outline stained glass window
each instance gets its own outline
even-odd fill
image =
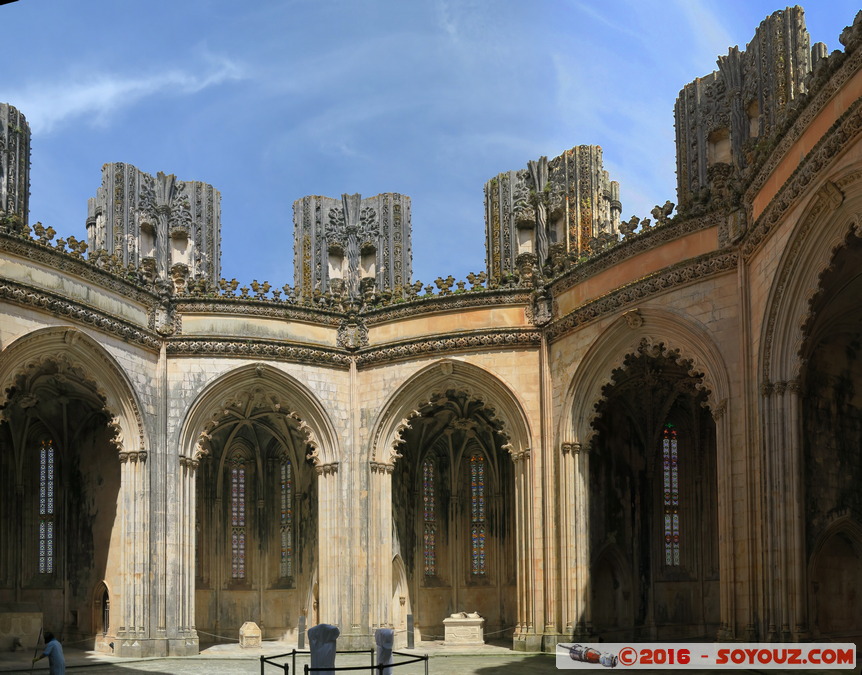
[[[479,576],[486,574],[486,515],[485,482],[485,457],[480,453],[474,453],[470,458],[471,517],[471,574]]]
[[[424,573],[427,577],[436,575],[436,556],[437,532],[435,484],[435,476],[434,465],[431,459],[426,459],[423,465],[423,513],[424,523],[423,536],[424,558]]]
[[[279,488],[281,513],[280,518],[280,577],[285,578],[293,578],[293,486],[292,465],[288,459],[280,466],[280,484]]]
[[[231,534],[232,566],[232,579],[244,579],[246,574],[245,563],[246,541],[246,494],[245,490],[246,472],[241,458],[235,458],[231,463]]]
[[[55,481],[54,466],[54,450],[52,440],[42,442],[40,450],[39,479],[39,574],[51,574],[54,570],[54,485]]]
[[[680,566],[679,492],[678,457],[678,444],[677,431],[673,424],[667,423],[664,428],[662,449],[663,455],[664,518],[664,530],[665,564],[669,566]]]

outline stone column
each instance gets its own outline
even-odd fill
[[[764,539],[765,582],[763,592],[767,630],[766,639],[770,641],[789,641],[807,636],[806,575],[803,534],[804,520],[804,498],[802,480],[801,424],[800,417],[799,384],[796,380],[788,382],[764,383],[761,388],[764,460],[764,478],[762,483],[764,512],[767,522]]]
[[[180,455],[179,461],[180,469],[179,536],[178,559],[176,563],[179,569],[179,586],[177,600],[177,644],[171,646],[170,654],[194,654],[198,652],[199,644],[195,624],[196,535],[195,527],[196,517],[196,472],[199,465],[199,460]]]
[[[147,582],[149,575],[148,533],[149,527],[148,488],[149,482],[146,467],[147,452],[143,451],[133,452],[119,452],[121,467],[121,497],[123,525],[123,564],[122,591],[123,605],[118,636],[120,644],[114,652],[119,656],[140,656],[146,652],[141,642],[148,637],[149,601]]]
[[[533,474],[530,449],[519,451],[510,450],[515,464],[516,535],[517,561],[518,621],[513,641],[513,649],[521,651],[537,651],[541,650],[542,636],[536,629],[536,593],[541,593],[541,585],[537,578],[534,541],[536,536],[533,503]]]
[[[788,439],[789,455],[793,460],[784,464],[789,490],[790,503],[795,507],[790,510],[787,534],[791,553],[789,562],[792,575],[790,616],[789,621],[794,641],[806,639],[810,636],[807,609],[807,563],[805,553],[805,495],[803,479],[804,463],[802,448],[802,418],[800,388],[799,380],[788,381],[787,394],[785,404],[788,415]]]
[[[371,496],[369,552],[368,556],[370,625],[372,630],[379,628],[390,628],[394,625],[391,614],[392,576],[392,475],[395,465],[379,462],[370,462],[371,480],[369,490]]]
[[[589,541],[589,463],[588,451],[579,442],[561,444],[560,500],[561,554],[561,565],[564,572],[562,579],[563,615],[564,631],[568,637],[585,638],[591,634],[591,623],[589,610],[590,594]]]
[[[735,574],[734,553],[737,536],[734,525],[731,435],[730,417],[727,413],[727,401],[723,400],[710,409],[716,427],[716,460],[718,509],[719,547],[720,623],[718,639],[728,641],[738,638],[735,596]]]
[[[538,531],[543,533],[542,560],[544,594],[543,599],[544,619],[542,645],[545,652],[554,652],[557,643],[567,640],[561,632],[561,578],[563,574],[560,561],[560,545],[557,496],[558,459],[552,445],[553,435],[552,400],[553,380],[551,372],[548,340],[546,334],[542,339],[540,353],[540,406],[542,442],[540,455],[534,459],[537,471],[541,478],[539,493],[542,497],[541,526]]]
[[[344,516],[340,507],[338,473],[338,462],[326,464],[318,464],[315,468],[318,479],[318,520],[319,524],[318,541],[319,560],[318,565],[319,605],[318,610],[320,623],[339,625],[342,615],[339,593],[342,589],[346,592],[344,577],[350,562],[344,558],[350,554],[347,547],[348,538],[345,531]]]

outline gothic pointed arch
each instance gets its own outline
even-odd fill
[[[788,531],[796,534],[794,565],[798,585],[808,589],[807,621],[810,632],[818,637],[839,636],[857,638],[862,634],[862,614],[854,600],[847,601],[862,580],[859,573],[862,550],[859,524],[862,520],[862,502],[858,487],[862,478],[862,402],[858,393],[862,390],[862,214],[856,214],[839,246],[834,250],[827,266],[819,275],[817,292],[812,296],[802,331],[803,342],[798,355],[800,366],[797,379],[765,383],[763,405],[770,415],[786,414],[785,437],[769,434],[771,454],[787,461],[767,465],[773,470],[791,464],[799,469],[792,474],[776,471],[796,500],[794,528]],[[847,216],[839,207],[833,218],[847,227]],[[800,624],[807,618],[801,613]]]
[[[849,236],[862,237],[862,165],[857,163],[823,180],[804,210],[783,252],[769,291],[760,340],[761,347],[758,370],[762,383],[789,382],[798,379],[802,364],[801,353],[805,336],[805,328],[812,318],[812,302],[820,290],[822,275],[829,269],[838,250],[844,247]]]
[[[767,638],[804,637],[816,628],[817,616],[809,595],[812,547],[833,514],[847,508],[858,517],[861,508],[845,486],[857,484],[862,471],[858,459],[858,426],[862,415],[850,392],[859,387],[862,377],[855,356],[860,338],[859,274],[862,245],[862,163],[857,161],[829,174],[813,187],[784,245],[764,306],[756,365],[761,446],[751,470],[761,476],[759,498],[766,517],[752,537],[761,542],[765,561],[760,581],[765,591],[760,629]],[[856,617],[855,635],[862,629],[862,618]]]
[[[318,542],[321,480],[323,472],[335,473],[339,451],[333,426],[319,401],[307,387],[274,366],[258,363],[232,370],[210,383],[191,406],[180,433],[180,462],[194,466],[194,497],[197,538],[193,592],[198,603],[194,606],[196,624],[206,635],[239,628],[239,616],[256,620],[268,636],[278,636],[296,629],[300,615],[307,611],[306,599],[322,554]],[[321,590],[331,594],[330,583]]]
[[[609,383],[603,389],[592,424],[596,432],[589,446],[589,549],[599,553],[620,540],[630,543],[628,567],[618,571],[619,561],[605,560],[593,553],[591,586],[593,627],[605,639],[650,637],[654,639],[703,637],[716,634],[720,626],[720,577],[716,424],[706,404],[707,395],[700,372],[676,350],[642,339],[635,352],[627,354],[623,363],[612,371]],[[615,580],[624,576],[632,581],[626,625],[618,625],[606,612],[608,605],[622,605]]]
[[[392,464],[399,457],[398,448],[403,439],[403,432],[411,426],[411,420],[419,415],[419,409],[428,402],[432,393],[443,393],[447,390],[461,391],[475,398],[480,399],[502,424],[501,433],[507,438],[507,445],[516,452],[524,452],[533,446],[533,434],[524,403],[511,387],[494,374],[476,365],[456,359],[442,359],[426,366],[410,376],[389,398],[373,426],[371,436],[370,459],[372,463]]]
[[[38,330],[23,336],[8,345],[0,354],[0,391],[4,400],[18,377],[39,369],[43,363],[54,362],[71,377],[87,382],[103,402],[104,408],[111,417],[111,426],[114,433],[113,442],[119,452],[141,452],[148,447],[146,430],[144,425],[137,393],[128,376],[109,352],[85,332],[73,327],[51,327]]]
[[[412,608],[418,632],[423,635],[441,635],[444,618],[454,611],[477,611],[487,619],[486,629],[505,635],[517,621],[518,583],[525,584],[515,553],[527,514],[518,509],[515,494],[516,475],[523,481],[530,454],[530,430],[522,402],[504,382],[484,369],[459,360],[447,359],[433,363],[414,374],[392,395],[372,433],[371,473],[379,486],[373,507],[380,537],[389,533],[406,575],[405,602]],[[398,618],[395,606],[379,608],[380,614]],[[389,583],[381,585],[380,592],[389,593]]]
[[[567,630],[590,633],[593,610],[593,567],[596,562],[594,546],[601,547],[604,540],[596,533],[596,499],[602,498],[595,488],[596,473],[604,472],[607,481],[618,480],[619,472],[612,455],[597,461],[592,454],[605,451],[594,443],[598,433],[597,420],[608,411],[596,405],[606,400],[616,373],[624,372],[628,361],[638,356],[667,364],[681,382],[692,383],[690,415],[701,417],[701,411],[709,418],[711,458],[716,461],[713,476],[717,476],[717,490],[709,492],[720,501],[719,536],[725,541],[732,541],[735,535],[728,506],[731,474],[730,429],[728,406],[732,393],[725,359],[706,327],[690,317],[669,310],[647,305],[627,312],[610,323],[588,350],[575,369],[565,394],[556,432],[559,443],[561,467],[558,482],[561,502],[576,505],[561,514],[561,556],[568,573],[563,578],[563,613]],[[733,559],[730,545],[719,551],[721,628],[723,636],[733,632]],[[648,433],[640,432],[638,441],[644,452],[658,453],[657,427],[654,423]],[[621,422],[621,429],[628,429],[631,424]],[[633,405],[621,403],[630,413]],[[637,621],[633,615],[630,631]],[[649,479],[654,483],[657,478],[653,473]],[[640,577],[632,571],[632,580]]]
[[[295,421],[311,448],[311,459],[315,465],[327,465],[336,463],[340,454],[340,445],[336,431],[323,405],[309,388],[292,376],[272,366],[256,363],[231,370],[207,384],[189,408],[184,420],[180,426],[178,445],[181,454],[190,457],[208,453],[208,432],[217,424],[226,403],[233,402],[238,403],[242,397],[257,397],[261,403]]]
[[[131,534],[147,527],[149,513],[139,499],[148,482],[146,435],[136,394],[124,372],[106,349],[81,330],[55,327],[39,330],[15,340],[0,355],[0,411],[4,423],[0,427],[0,495],[0,539],[8,544],[0,555],[0,604],[32,588],[39,588],[40,608],[48,623],[65,627],[68,615],[78,615],[77,627],[83,638],[101,646],[118,637],[120,626],[132,625],[129,617],[140,618],[140,606],[132,599],[140,581],[128,570],[143,570],[148,556],[148,542]],[[98,623],[103,615],[93,612],[93,590],[97,584],[113,589],[111,598],[100,596],[106,606],[113,600],[116,618],[110,624]]]
[[[675,350],[690,363],[693,371],[701,374],[701,386],[705,390],[709,406],[716,418],[724,414],[731,394],[728,373],[724,358],[715,342],[703,325],[690,318],[665,309],[646,306],[628,312],[614,321],[592,345],[577,367],[567,389],[557,432],[561,444],[573,444],[588,445],[595,432],[592,425],[596,414],[595,405],[602,397],[602,390],[609,383],[612,371],[624,363],[626,355],[639,351],[642,342],[659,352],[668,353]]]

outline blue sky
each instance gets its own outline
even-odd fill
[[[750,41],[760,20],[785,5],[757,0],[604,0],[429,0],[370,2],[355,0],[228,1],[222,0],[150,0],[146,2],[22,0],[0,7],[4,38],[0,99],[21,109],[32,125],[31,218],[52,226],[62,235],[84,236],[87,198],[96,194],[103,162],[127,161],[150,173],[164,172],[213,184],[222,194],[222,275],[245,282],[292,283],[292,202],[304,195],[399,192],[412,197],[414,278],[427,282],[450,273],[458,279],[484,268],[483,183],[492,176],[580,144],[601,144],[606,168],[620,184],[624,218],[647,215],[653,204],[675,199],[673,104],[682,85],[715,69],[716,56]],[[804,7],[812,42],[824,41],[830,51],[841,48],[837,37],[860,7],[850,0],[817,0]]]

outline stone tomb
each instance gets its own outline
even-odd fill
[[[480,646],[484,644],[484,627],[485,619],[475,612],[458,612],[451,615],[443,621],[444,627],[444,644],[455,646]]]
[[[262,634],[260,629],[255,622],[245,622],[241,627],[239,633],[239,644],[241,648],[257,648],[261,647]]]

